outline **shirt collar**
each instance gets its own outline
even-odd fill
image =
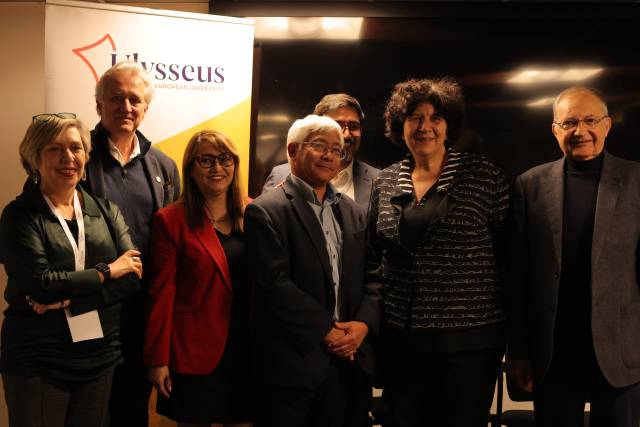
[[[121,166],[125,166],[128,162],[124,162],[122,155],[119,149],[115,145],[109,137],[108,141],[109,145],[109,151],[111,155],[115,160],[119,162]],[[139,140],[136,134],[134,132],[133,137],[133,150],[130,156],[129,161],[130,163],[135,157],[140,156],[141,152]]]
[[[297,189],[301,191],[304,197],[307,202],[319,205],[323,204],[317,197],[316,193],[310,185],[300,178],[291,173],[292,182]],[[341,193],[337,192],[333,184],[328,182],[326,189],[325,198],[324,202],[331,204],[336,204],[340,201]]]
[[[337,173],[337,174],[331,182],[337,187],[339,188],[347,186],[353,179],[353,160],[349,165]]]

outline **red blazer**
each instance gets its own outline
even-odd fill
[[[159,210],[153,219],[150,272],[151,276],[144,348],[144,359],[147,366],[169,366],[172,371],[185,374],[207,374],[213,371],[219,362],[224,351],[229,325],[232,300],[232,291],[229,272],[225,253],[213,227],[208,223],[194,231],[189,228],[183,206],[178,203]]]

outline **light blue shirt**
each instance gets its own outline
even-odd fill
[[[333,212],[333,206],[339,203],[341,197],[340,193],[336,192],[335,188],[330,182],[327,186],[324,201],[319,200],[315,192],[306,182],[292,174],[292,181],[303,193],[307,202],[315,214],[318,220],[325,238],[325,244],[332,271],[332,277],[336,299],[334,314],[334,320],[339,321],[340,305],[340,296],[339,289],[341,265],[342,233],[341,228]]]

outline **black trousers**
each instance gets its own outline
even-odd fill
[[[315,389],[302,389],[262,383],[259,387],[258,411],[256,427],[369,427],[368,416],[372,398],[372,385],[370,377],[353,363],[332,357],[327,377],[324,382]]]
[[[486,427],[503,352],[501,348],[450,353],[437,353],[410,351],[393,351],[386,355],[383,399],[390,413],[391,423],[384,427]]]
[[[548,372],[540,383],[535,385],[534,396],[534,405],[537,427],[583,427],[585,402],[590,402],[590,427],[638,427],[640,423],[640,383],[622,388],[616,388],[610,385],[603,375],[592,352],[587,351],[580,356],[568,357],[556,357],[552,362]]]
[[[109,403],[109,425],[113,427],[148,427],[148,402],[151,394],[152,386],[147,377],[147,369],[143,362],[144,322],[144,298],[145,292],[141,292],[132,299],[124,302],[122,307],[121,318],[120,338],[122,343],[122,351],[123,363],[117,366],[114,374],[112,390]]]
[[[125,363],[116,367],[111,395],[109,401],[109,420],[112,427],[130,426],[133,427],[148,427],[148,404],[151,393],[152,385],[147,379],[147,368],[141,363],[134,363],[125,359]]]
[[[101,427],[107,412],[107,406],[113,375],[113,367],[101,376],[93,380],[79,382],[54,380],[42,377],[27,377],[4,374],[2,376],[9,418],[9,427]]]

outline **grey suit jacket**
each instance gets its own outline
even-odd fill
[[[353,169],[353,176],[355,199],[356,203],[366,212],[368,209],[373,182],[380,172],[380,170],[358,160],[354,160]],[[289,163],[285,163],[274,167],[265,181],[262,191],[264,193],[274,188],[278,185],[282,183],[291,172]]]
[[[640,287],[637,275],[639,266],[638,255],[640,240],[640,164],[615,157],[605,153],[598,189],[592,245],[591,322],[594,349],[599,366],[609,383],[616,388],[640,382]],[[510,282],[507,286],[510,320],[509,356],[513,359],[532,360],[535,378],[540,380],[548,370],[553,350],[553,338],[558,292],[561,274],[564,168],[564,159],[535,167],[517,178],[514,191],[511,239]]]

